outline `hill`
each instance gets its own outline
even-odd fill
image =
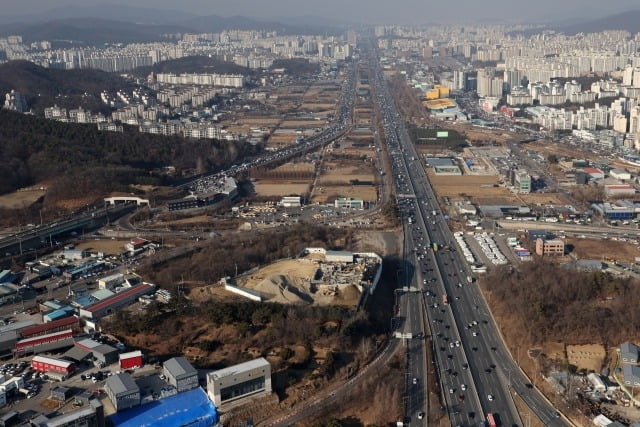
[[[136,87],[134,83],[116,74],[93,70],[61,70],[44,68],[27,61],[11,61],[0,66],[0,97],[12,89],[19,91],[27,98],[28,105],[38,113],[42,113],[43,109],[55,104],[67,108],[75,108],[82,106],[95,112],[104,108],[100,101],[100,92],[104,90],[113,91],[117,89],[131,90]]]
[[[134,183],[163,184],[162,179],[149,175],[153,169],[171,165],[176,167],[178,175],[192,174],[198,166],[206,170],[215,170],[226,166],[257,150],[248,144],[236,142],[186,139],[178,136],[164,136],[141,133],[130,127],[126,127],[123,133],[98,131],[94,125],[69,124],[1,110],[0,112],[0,157],[4,160],[0,165],[0,195],[39,182],[47,182],[49,187],[44,204],[90,195],[97,197],[111,191],[130,191],[129,185]]]
[[[574,35],[578,33],[593,33],[608,30],[626,30],[633,34],[640,32],[640,10],[634,10],[609,16],[586,22],[555,27],[557,28],[555,29],[569,35]]]
[[[145,77],[151,72],[158,73],[210,73],[233,74],[239,74],[248,76],[254,74],[253,70],[233,63],[224,61],[206,56],[190,56],[182,58],[164,61],[157,63],[152,66],[136,68],[133,73],[138,76]]]
[[[55,46],[62,47],[79,46],[77,47],[100,46],[109,43],[129,43],[150,42],[162,40],[162,34],[184,32],[188,31],[188,27],[183,27],[176,25],[163,25],[137,24],[129,22],[109,20],[89,17],[90,18],[72,18],[27,24],[19,23],[1,25],[0,30],[0,36],[15,34],[22,35],[24,41],[28,43],[41,40],[50,40]]]

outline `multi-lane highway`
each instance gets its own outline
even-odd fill
[[[422,321],[415,314],[418,299],[410,295],[420,295],[426,310],[440,382],[452,425],[468,426],[481,424],[489,412],[498,418],[500,425],[522,425],[511,394],[516,392],[541,420],[546,425],[566,425],[555,410],[531,384],[512,358],[501,338],[499,331],[477,286],[472,280],[468,267],[458,252],[451,232],[442,214],[425,172],[379,69],[377,58],[371,60],[378,101],[382,106],[385,137],[391,154],[398,203],[405,229],[405,238],[413,248],[412,253],[405,252],[407,263],[413,267],[408,276],[409,285],[421,292],[408,292],[407,307],[400,310],[406,320],[404,328],[419,332],[423,329]],[[424,378],[417,377],[409,388],[411,395],[406,406],[412,425],[425,425],[426,421],[420,416],[426,404],[424,390],[420,385]],[[424,363],[424,346],[412,340],[409,347],[410,373],[420,375],[419,365]]]

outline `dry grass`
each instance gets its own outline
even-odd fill
[[[519,196],[525,203],[530,204],[538,204],[557,205],[561,205],[565,204],[559,194],[555,193],[532,193],[530,194],[520,194]]]
[[[323,187],[321,186],[314,189],[314,193],[312,201],[314,203],[326,203],[331,200],[334,200],[339,197],[351,197],[362,198],[364,201],[373,202],[377,200],[377,192],[375,186],[366,186],[331,186]]]
[[[640,257],[640,249],[636,246],[626,242],[610,240],[580,239],[566,238],[565,245],[573,245],[573,252],[579,259],[602,259],[603,256],[607,257],[611,257],[621,261],[634,262],[636,257]]]
[[[0,196],[0,208],[9,209],[19,209],[28,207],[37,201],[40,197],[44,196],[46,192],[38,190],[32,191],[17,191],[7,194]]]
[[[254,190],[258,196],[267,197],[278,196],[297,195],[301,195],[309,192],[311,181],[309,180],[299,180],[286,182],[281,180],[256,180],[254,183]]]
[[[601,370],[606,354],[604,346],[600,344],[591,344],[587,345],[567,345],[567,357],[569,363],[576,366],[580,369],[592,370],[598,372]]]
[[[504,187],[494,187],[498,181],[498,176],[494,175],[473,175],[451,176],[436,176],[432,170],[428,170],[429,177],[435,188],[439,196],[458,197],[465,195],[474,199],[477,203],[484,204],[515,204],[519,203],[518,198],[508,189]]]

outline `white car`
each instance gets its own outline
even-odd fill
[[[449,391],[450,394],[453,394],[454,393],[454,389],[452,388],[450,388]]]
[[[494,398],[493,397],[490,393],[487,397],[489,401],[493,401]]]
[[[466,389],[466,385],[464,384],[461,385],[461,390],[465,391]]]
[[[424,417],[424,412],[420,412],[419,414],[418,412],[418,419],[423,419]]]
[[[473,332],[472,334],[475,338],[476,337],[478,336],[477,332]]]
[[[460,347],[460,342],[458,341],[456,341],[455,344],[456,347]]]

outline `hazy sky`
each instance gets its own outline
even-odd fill
[[[311,15],[355,22],[382,22],[415,23],[470,21],[494,21],[504,19],[512,21],[525,21],[534,20],[538,22],[567,20],[565,19],[596,17],[633,9],[640,9],[640,0],[441,0],[132,0],[128,1],[82,0],[0,0],[0,13],[13,14],[22,14],[43,11],[64,5],[77,6],[85,5],[122,3],[133,6],[180,10],[197,14],[240,15],[261,18]]]

